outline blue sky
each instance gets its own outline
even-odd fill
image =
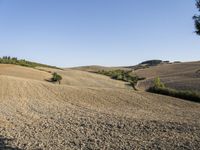
[[[194,24],[192,18],[194,14],[198,13],[195,4],[195,0],[105,0],[0,0],[0,56],[8,55],[57,66],[66,67],[88,65],[97,65],[114,66],[133,65],[145,60],[152,59],[160,59],[173,61],[177,60],[186,61],[200,60],[200,37],[194,34]]]

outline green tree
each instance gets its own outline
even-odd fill
[[[63,77],[55,72],[51,75],[53,75],[52,80],[54,82],[59,82],[60,85],[62,78]]]
[[[157,88],[165,88],[164,82],[163,84],[158,76],[156,79],[155,77],[154,83],[154,87]]]
[[[196,31],[194,32],[198,35],[200,35],[200,15],[197,15],[193,16],[193,17],[195,24]],[[198,9],[199,12],[200,10],[200,0],[196,0],[196,5]]]

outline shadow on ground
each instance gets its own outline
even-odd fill
[[[0,136],[0,150],[23,150],[21,149],[16,147],[12,147],[8,145],[8,142],[13,141],[11,139],[5,138],[2,136]]]

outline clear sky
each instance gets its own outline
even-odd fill
[[[114,66],[133,65],[145,60],[152,59],[160,59],[174,61],[174,60],[187,61],[200,60],[200,36],[194,35],[194,24],[192,18],[194,14],[198,13],[195,4],[195,0],[0,0],[0,56],[8,55],[57,66],[66,67],[88,65],[97,65]]]

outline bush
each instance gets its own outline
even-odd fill
[[[62,78],[63,77],[55,72],[52,74],[53,76],[51,80],[53,82],[59,82],[60,85]]]
[[[163,84],[158,76],[156,79],[155,77],[154,83],[154,87],[159,88],[165,88],[164,82]]]
[[[196,93],[198,92],[191,91],[187,91],[177,90],[169,88],[161,88],[151,87],[147,90],[150,92],[160,94],[174,97],[188,100],[196,102],[200,102],[200,94]]]
[[[98,71],[97,73],[105,75],[111,77],[112,79],[119,80],[127,82],[129,82],[130,86],[132,86],[136,91],[136,87],[134,86],[136,86],[138,81],[140,80],[144,80],[146,78],[141,78],[136,75],[135,76],[130,74],[132,71],[119,70],[115,70],[109,71],[101,70],[103,71]]]
[[[147,91],[149,92],[165,95],[174,97],[188,100],[196,102],[200,102],[200,94],[194,91],[178,90],[170,88],[165,87],[165,85],[161,82],[159,77],[157,78],[156,78],[154,82],[154,86],[149,88]]]

